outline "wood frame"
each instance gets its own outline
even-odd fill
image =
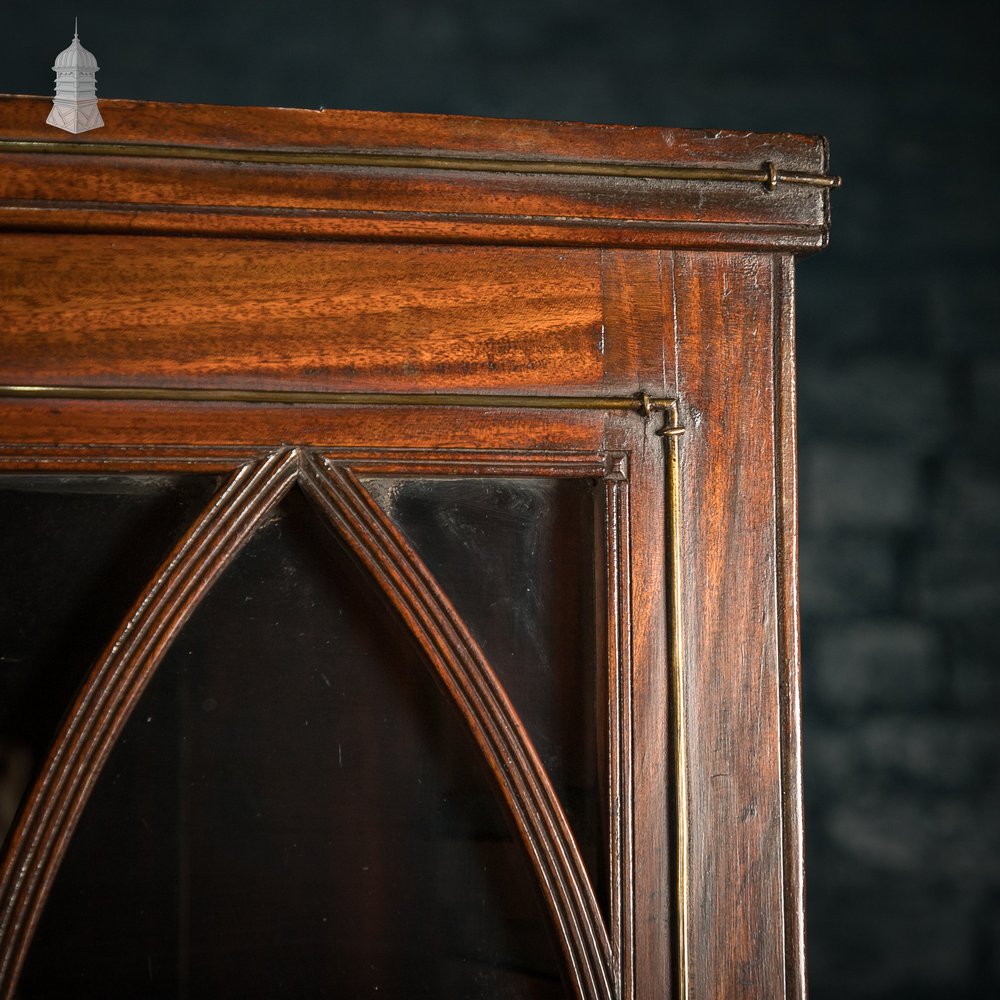
[[[793,177],[825,178],[826,146],[816,139],[362,114],[199,108],[101,102],[108,131],[92,143],[147,146],[169,133],[173,146],[245,153],[240,161],[66,148],[34,120],[41,98],[0,98],[0,156],[9,172],[0,203],[0,271],[12,291],[1,306],[0,467],[8,471],[222,471],[230,480],[164,564],[81,691],[8,843],[0,891],[0,994],[11,997],[40,906],[102,761],[173,635],[273,502],[297,482],[342,534],[413,631],[484,752],[542,885],[576,996],[592,998],[804,997],[795,527],[792,254],[826,242],[828,187]],[[610,924],[605,926],[567,824],[523,726],[446,597],[358,482],[358,474],[582,475],[603,481],[612,875]],[[434,158],[497,160],[515,152],[523,173],[433,167]],[[619,175],[544,174],[530,163],[599,163]],[[776,163],[792,182],[768,185],[724,175]],[[722,172],[722,180],[648,175],[650,166]],[[307,164],[303,155],[358,150],[359,162]],[[369,166],[371,151],[429,158]],[[254,162],[261,149],[292,159]],[[643,179],[621,171],[645,163]],[[449,407],[447,393],[470,397]]]

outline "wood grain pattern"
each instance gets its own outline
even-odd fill
[[[686,681],[685,699],[688,802],[687,947],[689,996],[694,1000],[728,996],[783,996],[786,991],[779,636],[781,626],[776,596],[775,507],[775,400],[772,363],[775,338],[772,262],[766,255],[678,255],[675,262],[680,386],[687,424],[682,456],[685,496],[682,531]]]
[[[513,255],[496,249],[461,251],[449,247],[329,246],[319,255],[311,244],[183,240],[184,264],[178,268],[176,242],[164,238],[68,236],[57,247],[45,236],[8,235],[0,245],[0,322],[5,348],[0,357],[0,382],[278,389],[446,391],[480,388],[486,381],[498,390],[540,391],[571,390],[599,379],[603,373],[600,275],[597,252],[526,249]],[[82,261],[89,277],[84,287],[75,286]]]
[[[124,205],[211,210],[224,203],[231,212],[258,210],[276,216],[323,210],[331,221],[347,213],[376,213],[387,218],[410,215],[415,194],[419,196],[422,216],[478,216],[500,225],[512,216],[546,220],[553,226],[568,218],[612,224],[615,220],[635,222],[684,221],[725,226],[744,222],[748,215],[757,216],[759,225],[817,227],[823,224],[823,195],[789,184],[773,190],[744,181],[720,182],[708,202],[692,199],[692,187],[701,182],[669,179],[483,172],[373,166],[313,165],[308,171],[281,165],[227,162],[222,170],[218,164],[199,161],[33,153],[6,152],[5,200],[9,202]]]
[[[214,213],[177,206],[156,207],[116,204],[99,207],[78,203],[0,202],[0,230],[57,233],[186,236],[219,236],[228,238],[337,240],[361,242],[525,246],[619,247],[729,249],[771,249],[801,252],[820,249],[826,245],[825,227],[737,223],[721,226],[710,223],[629,220],[589,221],[571,217],[540,218],[535,216],[431,215],[334,214],[318,211],[298,214],[258,209]]]
[[[204,594],[278,499],[294,483],[298,460],[293,453],[279,453],[257,464],[240,469],[228,482],[171,552],[92,671],[65,720],[12,833],[0,877],[0,996],[13,998],[22,964],[41,910],[61,860],[95,782],[127,720],[169,646]]]
[[[619,998],[635,996],[635,876],[634,865],[635,843],[634,814],[632,665],[631,652],[630,565],[628,487],[625,475],[610,476],[605,482],[603,540],[605,547],[605,571],[607,580],[606,621],[607,683],[609,744],[610,858],[611,883],[610,902],[612,959],[615,967]]]
[[[233,161],[209,163],[168,157],[162,123],[167,118],[173,145],[255,150],[423,153],[545,161],[592,161],[600,163],[761,170],[766,161],[787,172],[824,173],[826,161],[825,143],[814,137],[481,120],[433,116],[222,108],[101,101],[107,126],[89,140],[97,144],[148,143],[164,148],[164,156],[150,158],[2,151],[6,179],[0,195],[0,228],[87,232],[204,234],[356,240],[630,246],[775,247],[812,250],[825,244],[829,197],[825,190],[786,183],[771,191],[763,183],[549,175],[401,167],[265,164]],[[45,102],[33,97],[0,97],[0,138],[68,143],[33,120]]]
[[[557,453],[568,450],[599,451],[603,441],[604,414],[582,411],[560,414],[558,420],[551,411],[489,409],[463,411],[462,420],[437,408],[382,409],[370,406],[245,406],[237,404],[135,403],[32,399],[2,401],[5,448],[13,461],[29,452],[41,461],[58,458],[74,448],[77,454],[109,452],[140,459],[143,454],[206,455],[212,460],[221,448],[229,454],[258,458],[263,450],[291,442],[316,448],[388,448],[482,449],[501,453],[507,448]]]
[[[607,391],[622,391],[627,387],[642,386],[653,395],[663,395],[668,373],[673,367],[672,346],[666,337],[667,325],[663,309],[662,283],[662,253],[642,250],[602,250],[601,257],[602,314],[605,333],[606,368],[603,378]]]

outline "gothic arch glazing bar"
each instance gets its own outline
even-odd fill
[[[264,518],[296,480],[298,453],[285,451],[244,467],[235,472],[166,559],[89,675],[61,729],[33,787],[10,841],[12,849],[0,873],[0,998],[14,997],[20,971],[52,882],[91,791],[114,744],[171,643],[201,599]]]
[[[617,995],[609,937],[572,834],[543,767],[517,715],[478,646],[425,566],[350,470],[324,462],[319,456],[303,456],[302,486],[351,547],[413,633],[466,722],[496,778],[525,845],[553,919],[577,996],[589,1000],[609,1000]]]
[[[485,658],[431,575],[352,474],[298,449],[278,453],[238,469],[167,557],[86,681],[57,737],[23,810],[0,876],[0,998],[12,997],[41,912],[67,847],[108,756],[176,634],[226,566],[296,480],[344,538],[418,640],[482,750],[518,828],[556,928],[577,997],[606,1000],[620,995],[609,936],[571,830],[532,743]]]

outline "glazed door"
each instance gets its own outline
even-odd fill
[[[25,671],[58,672],[60,683],[26,686],[20,711],[53,722],[76,684],[80,688],[38,772],[9,846],[3,890],[4,983],[20,997],[276,995],[526,997],[614,997],[631,989],[635,908],[634,692],[636,663],[660,664],[635,646],[664,644],[663,629],[635,628],[631,607],[656,608],[664,588],[632,573],[631,538],[653,539],[651,558],[669,562],[663,544],[674,413],[670,401],[645,397],[383,397],[382,405],[354,404],[348,394],[236,402],[176,399],[25,399],[7,405],[14,437],[61,442],[8,449],[2,494],[9,565],[23,568],[26,587],[3,607],[7,634],[21,627]],[[100,628],[79,612],[82,602],[108,630],[95,665],[89,659]]]

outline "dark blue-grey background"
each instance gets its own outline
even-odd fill
[[[135,5],[48,0],[0,10],[0,91],[49,94],[52,57],[70,41],[73,15],[79,13],[81,41],[99,57],[99,96],[178,101],[439,112],[827,134],[844,188],[834,194],[831,248],[799,267],[800,425],[810,977],[814,999],[859,997],[956,999],[1000,997],[1000,362],[995,133],[997,17],[987,3],[603,3],[581,0],[247,4],[231,0]]]

